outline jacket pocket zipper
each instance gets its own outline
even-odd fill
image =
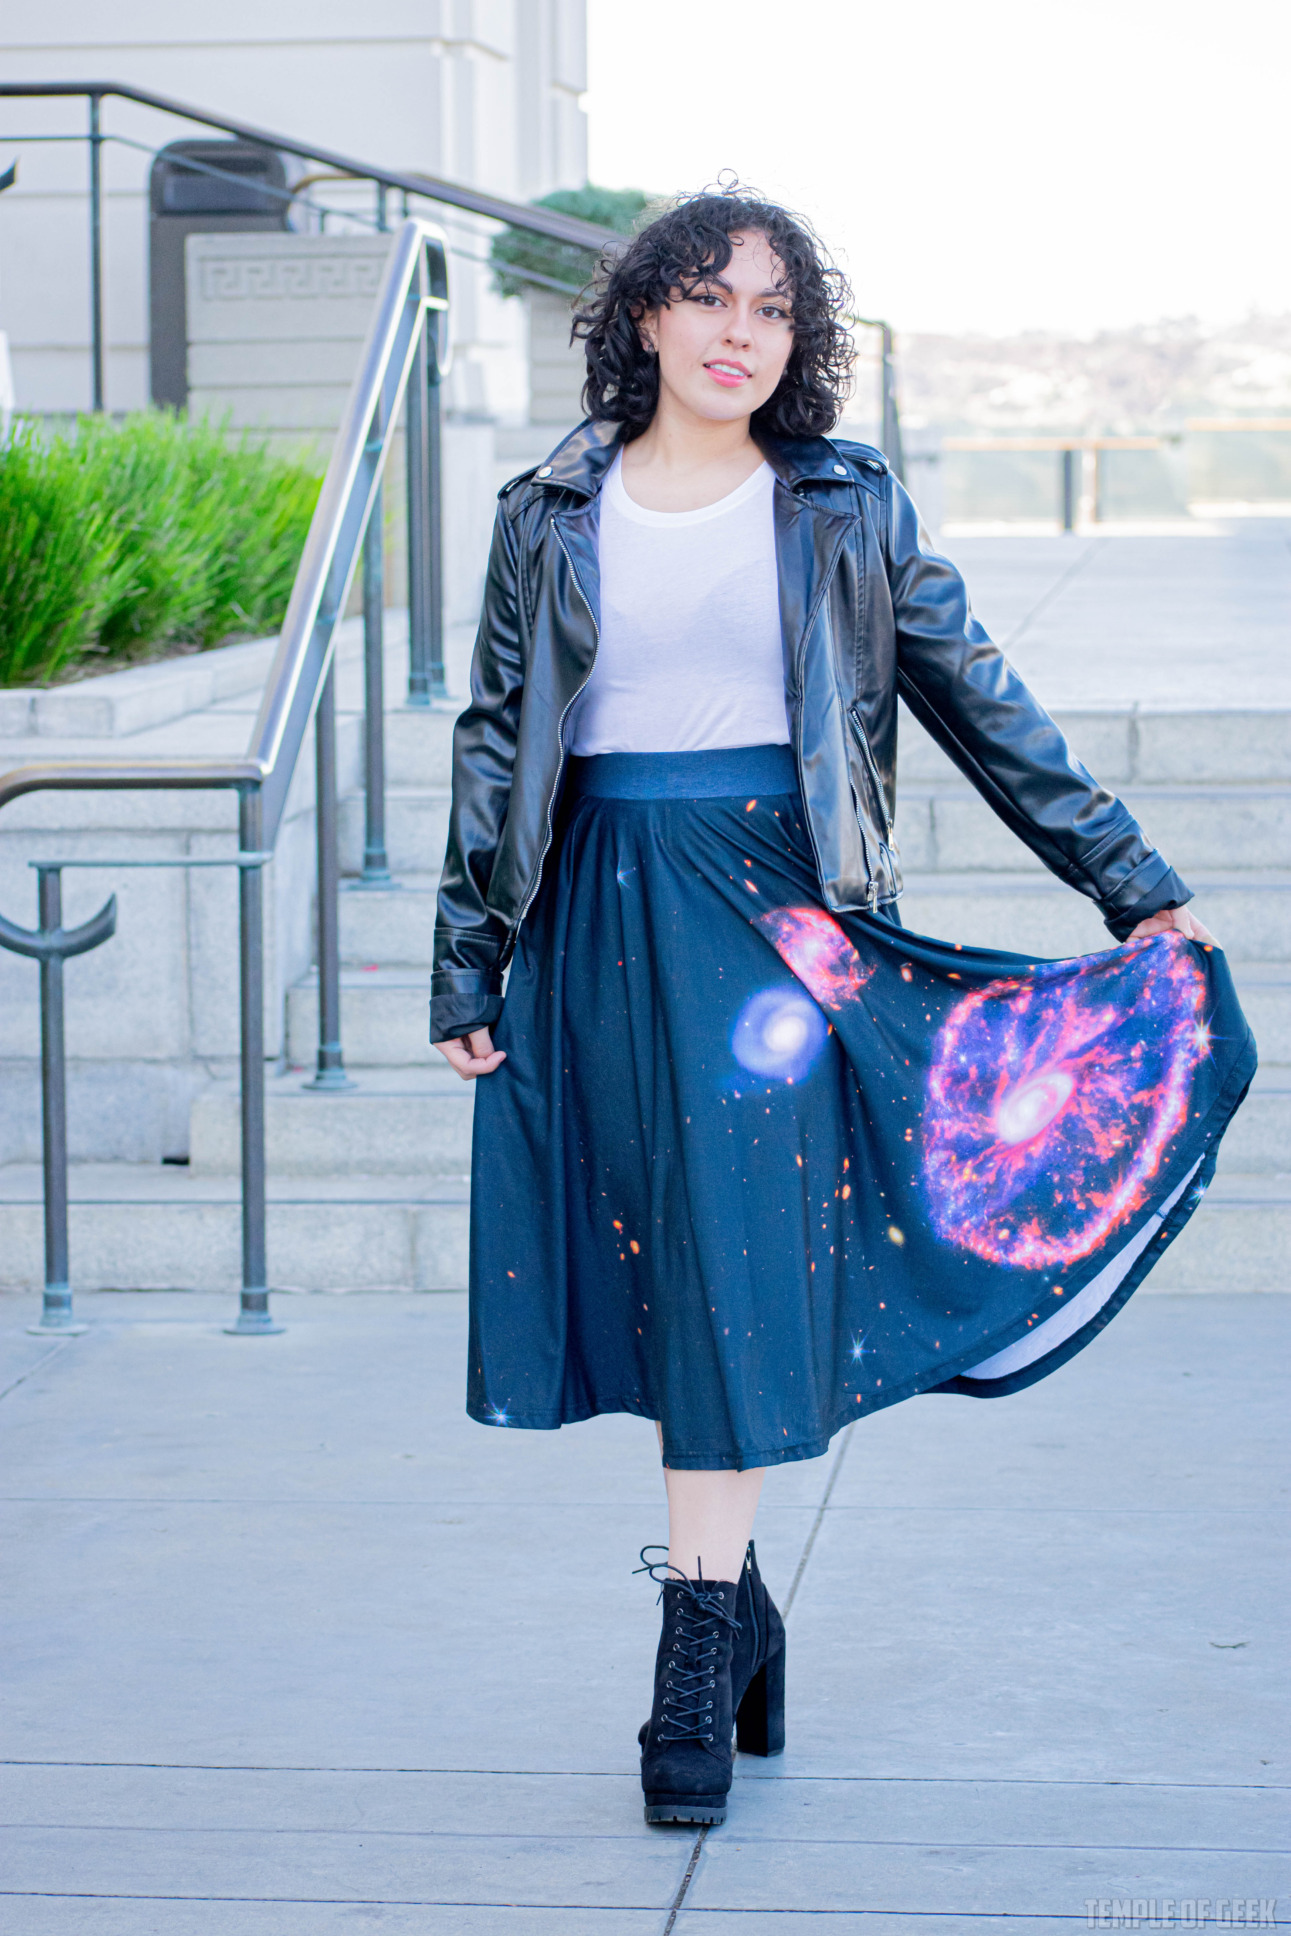
[[[857,744],[868,772],[874,792],[876,805],[883,825],[889,835],[893,832],[894,823],[888,810],[887,797],[868,738],[859,715],[859,707],[855,702],[847,707],[847,712]]]

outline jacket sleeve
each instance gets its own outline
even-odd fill
[[[503,501],[496,515],[480,625],[472,659],[469,703],[456,722],[453,737],[452,796],[446,856],[438,897],[431,993],[431,1042],[453,1039],[494,1023],[503,1008],[501,958],[507,926],[488,910],[486,900],[494,859],[508,810],[523,682],[518,603],[517,540]]]
[[[1124,804],[1097,783],[1069,749],[1065,737],[972,614],[963,580],[953,564],[928,549],[913,502],[897,480],[889,478],[888,568],[895,616],[899,690],[908,707],[1001,818],[1059,878],[1098,903],[1108,929],[1120,941],[1147,915],[1190,901],[1192,892],[1148,841]]]

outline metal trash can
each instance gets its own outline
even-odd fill
[[[172,143],[156,155],[150,174],[149,271],[150,341],[150,392],[153,403],[184,410],[188,399],[185,240],[193,233],[283,231],[290,227],[286,172],[281,154],[260,144],[239,140],[188,140]]]

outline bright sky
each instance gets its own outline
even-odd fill
[[[1289,100],[1291,77],[1291,6],[1280,0],[934,0],[745,0],[726,8],[691,0],[589,0],[591,180],[664,192],[702,186],[725,168],[809,215],[855,283],[859,308],[909,330],[1010,332],[1030,325],[1075,331],[1190,314],[1226,321],[1256,309],[1291,311]]]

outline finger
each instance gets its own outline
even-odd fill
[[[481,1028],[471,1032],[466,1039],[472,1057],[483,1059],[493,1055],[494,1049],[489,1028]]]
[[[436,1043],[432,1045],[453,1068],[460,1070],[469,1059],[469,1052],[457,1038]]]
[[[467,1044],[476,1040],[474,1036],[466,1039],[459,1038],[445,1041],[434,1045],[464,1081],[470,1081],[481,1075],[492,1073],[505,1058],[505,1052],[495,1051],[483,1056],[474,1055]]]
[[[471,1058],[463,1065],[456,1065],[464,1080],[472,1080],[478,1077],[492,1073],[506,1058],[503,1052],[496,1052],[493,1056],[486,1058]]]
[[[1161,911],[1139,922],[1130,934],[1129,939],[1148,938],[1168,931],[1174,926],[1171,911]]]
[[[1197,917],[1185,909],[1177,909],[1173,911],[1175,917],[1174,924],[1176,929],[1190,939],[1204,945],[1217,946],[1213,935]]]

